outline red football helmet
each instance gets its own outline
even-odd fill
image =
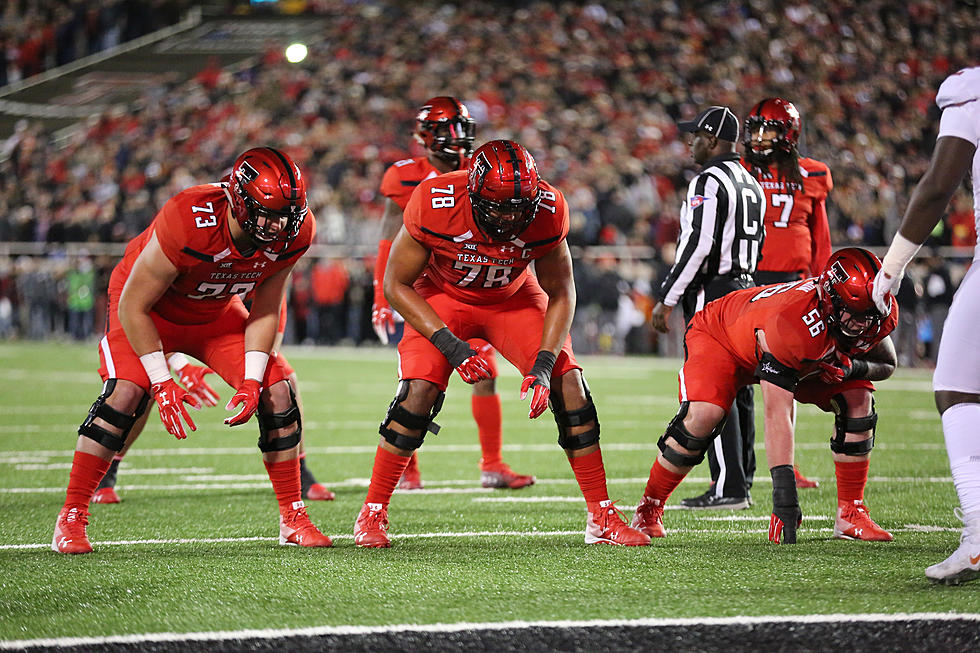
[[[500,242],[511,241],[526,229],[534,219],[540,199],[539,179],[534,159],[524,147],[514,141],[504,140],[492,140],[477,149],[470,163],[467,186],[475,220],[479,228],[489,239]]]
[[[799,111],[791,102],[780,98],[768,98],[755,105],[745,120],[743,140],[746,158],[755,165],[765,166],[770,163],[774,150],[778,149],[789,154],[797,147],[802,127],[802,122]],[[760,131],[777,130],[777,135],[768,146],[763,146]]]
[[[426,102],[417,115],[417,127],[414,135],[417,141],[439,158],[451,164],[457,169],[464,167],[466,158],[472,154],[475,134],[475,122],[470,116],[467,107],[454,97],[441,96],[432,98]]]
[[[305,182],[299,169],[287,155],[278,150],[266,146],[247,150],[236,159],[230,177],[233,216],[241,227],[259,247],[271,253],[282,253],[299,233],[308,211]]]
[[[881,267],[881,261],[872,253],[861,248],[852,247],[839,250],[832,255],[818,279],[818,294],[821,311],[831,334],[840,342],[847,344],[860,339],[867,340],[876,336],[886,316],[881,314],[872,298],[871,291],[874,279]]]

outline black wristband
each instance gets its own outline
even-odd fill
[[[792,465],[780,465],[770,469],[773,486],[772,495],[774,507],[790,507],[798,505],[798,496],[794,470]]]
[[[852,359],[851,364],[851,369],[846,378],[849,379],[862,379],[866,378],[869,370],[869,364],[867,361],[860,359]]]
[[[447,327],[443,327],[432,334],[430,341],[445,357],[454,368],[458,367],[468,358],[477,353],[470,345],[453,334]]]
[[[547,380],[550,380],[556,359],[555,355],[549,351],[545,350],[540,350],[532,367],[530,374],[540,377]]]

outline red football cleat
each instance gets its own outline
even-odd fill
[[[794,474],[796,481],[796,485],[798,489],[811,489],[820,487],[818,481],[808,479],[799,471],[798,467],[794,466]]]
[[[424,485],[421,479],[420,473],[418,465],[417,454],[413,453],[406,468],[403,472],[398,484],[398,489],[407,490],[415,490],[422,489]]]
[[[120,498],[114,488],[115,487],[106,487],[97,489],[93,496],[92,495],[91,503],[107,504],[116,504],[120,503]]]
[[[312,522],[307,514],[305,506],[301,500],[292,503],[292,509],[285,515],[280,515],[280,532],[279,541],[280,545],[311,547],[332,547],[332,540],[321,532]]]
[[[893,541],[893,536],[875,523],[871,518],[866,507],[860,499],[852,502],[839,502],[834,528],[834,537],[840,539],[848,539],[870,541]]]
[[[666,536],[666,531],[663,524],[663,519],[664,507],[661,501],[644,496],[637,507],[630,524],[634,528],[644,533],[651,538],[661,538]]]
[[[481,468],[481,485],[485,488],[508,489],[518,489],[530,486],[534,484],[536,480],[533,475],[523,475],[515,473],[505,462],[501,464],[485,468]]]
[[[588,505],[587,525],[585,535],[585,544],[603,543],[612,545],[633,546],[645,546],[650,544],[650,537],[644,533],[632,527],[626,523],[621,512],[615,508],[613,500],[607,500]]]
[[[389,525],[387,517],[387,507],[379,503],[365,503],[356,519],[354,533],[354,541],[357,546],[369,548],[390,548],[390,542],[387,532]]]
[[[304,500],[317,501],[330,501],[335,499],[335,494],[320,483],[315,483],[304,489],[303,494]]]
[[[67,554],[80,554],[91,553],[93,549],[87,538],[86,529],[88,521],[88,515],[87,511],[76,508],[67,509],[63,508],[59,514],[56,523],[51,546],[54,551]]]

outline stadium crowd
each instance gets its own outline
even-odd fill
[[[307,3],[310,12],[324,19],[325,31],[302,65],[289,64],[274,50],[235,72],[206,70],[186,84],[155,87],[130,109],[96,116],[64,143],[57,143],[36,124],[27,124],[2,145],[0,168],[0,241],[123,243],[142,231],[164,200],[186,186],[211,181],[210,171],[228,166],[236,153],[248,145],[274,143],[286,150],[307,173],[320,244],[343,245],[353,253],[373,251],[383,204],[378,185],[387,164],[416,153],[409,138],[419,101],[438,93],[462,97],[477,122],[477,141],[512,137],[533,152],[544,177],[564,191],[572,211],[571,246],[652,246],[653,259],[619,264],[605,256],[580,258],[580,311],[613,315],[609,332],[624,336],[619,297],[643,313],[643,295],[671,257],[677,231],[677,209],[694,168],[675,125],[705,104],[727,105],[744,114],[760,98],[779,94],[801,108],[805,121],[802,151],[830,165],[835,187],[827,203],[834,245],[882,246],[894,231],[912,187],[925,169],[935,133],[935,91],[942,78],[975,60],[980,49],[975,6],[953,0],[812,2],[751,1],[691,4],[675,2],[538,3],[504,8],[495,3]],[[301,320],[302,339],[370,339],[362,315],[371,262],[356,254],[340,261],[347,274],[347,327],[325,330],[317,319]],[[18,271],[35,265],[10,260],[0,266],[0,335],[4,334],[4,300],[17,333],[30,333]],[[969,211],[952,211],[932,245],[973,245]],[[315,265],[294,279],[293,314],[324,316],[313,303]],[[84,3],[50,2],[55,9]],[[100,273],[111,261],[94,261]],[[100,3],[121,9],[130,2]],[[73,268],[65,259],[60,278]],[[97,273],[96,293],[105,288]],[[7,14],[24,3],[10,3]]]

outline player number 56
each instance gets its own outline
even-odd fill
[[[824,322],[821,318],[819,311],[815,308],[802,317],[803,322],[807,325],[811,336],[815,337],[825,330],[825,326]]]

